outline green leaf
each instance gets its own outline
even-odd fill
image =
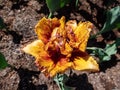
[[[0,29],[6,28],[5,27],[5,25],[3,20],[0,16]]]
[[[107,44],[105,48],[106,49],[104,49],[108,56],[115,54],[117,51],[116,42],[112,44]]]
[[[100,61],[98,62],[106,61],[110,60],[111,57],[103,50],[105,49],[94,47],[87,47],[87,50],[92,51],[91,55],[94,55],[98,57]]]
[[[116,45],[117,47],[120,46],[120,38],[117,38],[116,41]]]
[[[120,23],[118,23],[116,27],[119,28],[120,28]]]
[[[76,5],[76,9],[77,8],[79,0],[76,0],[75,7]]]
[[[120,6],[116,6],[118,7],[113,8],[107,12],[107,18],[105,23],[103,27],[99,33],[97,34],[99,34],[110,31],[119,26],[120,24]]]
[[[8,65],[7,60],[6,62],[5,58],[1,52],[0,55],[0,69],[3,69],[7,67]]]
[[[60,8],[64,7],[64,6],[70,2],[72,0],[60,0]]]
[[[87,47],[87,50],[92,51],[91,55],[96,55],[100,60],[100,62],[107,61],[109,61],[111,59],[111,55],[112,55],[116,54],[117,50],[117,47],[120,46],[120,38],[118,38],[118,40],[117,38],[115,42],[111,44],[107,44],[105,48],[104,49],[95,47]]]
[[[52,13],[65,6],[66,4],[71,2],[71,0],[46,0],[47,7],[48,7],[50,12],[52,12]]]
[[[54,78],[54,80],[57,84],[59,86],[60,90],[72,90],[72,88],[65,85],[65,83],[68,79],[68,76],[65,74],[57,74]]]

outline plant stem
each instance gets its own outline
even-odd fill
[[[61,80],[59,80],[60,76],[61,75],[57,74],[54,79],[56,82],[60,90],[64,90],[62,89]]]
[[[54,80],[58,86],[60,90],[71,90],[73,89],[65,85],[65,83],[68,79],[68,76],[65,74],[60,74],[58,73],[54,78]]]
[[[48,18],[51,18],[53,14],[54,13],[50,12]]]
[[[78,0],[76,0],[75,6],[77,9],[78,4]]]

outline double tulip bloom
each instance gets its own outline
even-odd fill
[[[45,17],[41,19],[35,27],[35,31],[38,36],[38,40],[36,40],[30,44],[29,44],[23,48],[23,51],[34,56],[36,58],[35,62],[36,64],[43,73],[47,76],[52,77],[58,73],[61,73],[65,71],[66,69],[71,68],[75,70],[82,70],[95,71],[99,71],[99,67],[97,63],[92,56],[88,55],[85,50],[89,36],[91,30],[93,26],[92,23],[88,22],[80,22],[77,24],[78,23],[74,20],[70,20],[67,22],[65,22],[65,17],[63,17],[60,19],[55,18],[51,19],[46,19]]]

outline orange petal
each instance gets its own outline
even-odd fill
[[[66,22],[66,28],[73,29],[71,30],[75,31],[77,27],[77,23],[76,20],[68,20],[70,21]]]
[[[36,64],[42,72],[47,73],[54,67],[54,63],[51,59],[49,55],[48,56],[47,52],[42,53],[44,54],[40,54],[40,56],[36,58],[36,62],[35,60]]]
[[[76,38],[74,32],[76,30],[77,26],[77,22],[74,20],[69,20],[66,24],[65,29],[67,36],[67,41],[72,48],[76,48]]]
[[[39,40],[40,39],[45,43],[47,43],[50,37],[52,32],[55,27],[59,27],[60,25],[60,23],[58,19],[56,18],[50,19],[46,19],[45,17],[41,19],[35,27],[35,31],[38,36]]]
[[[37,40],[35,41],[30,44],[29,44],[23,48],[23,51],[36,57],[38,57],[40,53],[44,51],[44,45],[42,41],[41,40]]]
[[[70,57],[73,50],[73,47],[72,49],[68,43],[65,43],[65,48],[63,50],[61,47],[61,54],[66,55],[66,57]]]
[[[59,21],[60,21],[60,28],[64,29],[65,25],[65,17],[63,15]]]
[[[95,61],[93,57],[89,56],[84,57],[83,58],[81,57],[75,58],[75,60],[74,60],[72,65],[73,69],[77,70],[81,70],[94,71],[92,72],[96,71],[99,71],[99,66],[96,61]]]
[[[54,75],[58,73],[63,73],[64,71],[70,67],[71,67],[72,63],[71,62],[70,63],[68,59],[64,58],[62,59],[58,62],[57,63],[53,69],[51,70],[49,74],[50,74],[50,77],[56,76]]]
[[[75,33],[76,39],[77,37],[77,42],[76,43],[78,46],[79,50],[80,50],[84,52],[86,48],[87,43],[89,36],[91,30],[93,25],[92,24],[91,22],[80,22],[78,25],[78,26],[74,33]]]

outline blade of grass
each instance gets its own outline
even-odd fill
[[[6,28],[5,27],[5,25],[3,20],[0,16],[0,29]]]
[[[5,68],[9,65],[8,64],[3,54],[1,52],[0,55],[0,70]]]

